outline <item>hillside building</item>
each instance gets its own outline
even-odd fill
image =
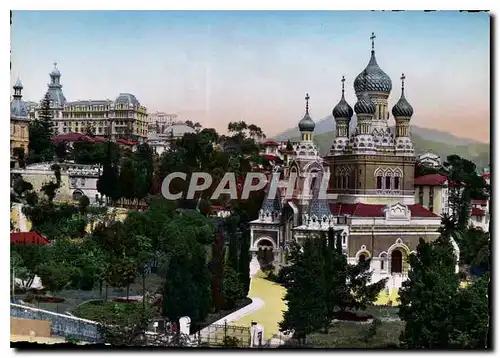
[[[114,101],[109,99],[97,100],[80,100],[68,102],[62,92],[61,74],[55,62],[54,68],[50,74],[50,81],[47,92],[49,96],[51,108],[53,112],[53,120],[59,134],[64,134],[72,132],[85,133],[89,128],[96,136],[104,136],[111,134],[112,139],[124,138],[130,140],[143,141],[147,137],[148,125],[148,119],[147,108],[141,104],[133,94],[127,93],[120,93]],[[30,103],[30,118],[38,118],[38,113],[40,109],[40,104]]]

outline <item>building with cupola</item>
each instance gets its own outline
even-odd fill
[[[142,141],[147,137],[148,127],[148,119],[147,108],[139,102],[135,95],[128,93],[120,93],[114,100],[108,99],[95,100],[95,99],[67,101],[62,90],[61,73],[55,62],[54,67],[49,74],[50,80],[47,91],[53,115],[54,124],[59,134],[76,133],[85,133],[89,128],[96,136],[106,136],[110,134],[113,140],[123,138]],[[42,103],[36,104],[30,103],[31,118],[37,118]]]
[[[272,148],[281,160],[273,162],[273,172],[280,172],[275,196],[269,189],[258,218],[251,223],[251,273],[268,265],[278,266],[286,264],[286,256],[292,242],[301,243],[309,237],[325,233],[332,227],[341,237],[342,248],[350,263],[370,258],[374,281],[388,277],[388,288],[398,288],[407,276],[409,268],[407,258],[416,248],[420,238],[430,242],[438,238],[441,220],[438,214],[415,202],[414,171],[416,159],[410,131],[410,122],[414,112],[405,92],[405,75],[401,75],[401,87],[397,92],[398,102],[389,110],[388,100],[393,90],[392,80],[379,66],[375,51],[375,37],[372,33],[370,58],[367,65],[352,82],[357,102],[352,107],[346,100],[345,77],[341,76],[340,101],[333,105],[332,113],[336,126],[331,148],[327,156],[321,157],[314,142],[314,132],[315,124],[310,107],[310,95],[306,96],[305,114],[298,123],[300,142],[278,143],[278,148]],[[358,118],[355,129],[350,131],[353,114]],[[458,247],[453,240],[453,246],[458,260]],[[318,194],[323,191],[328,192],[328,199]],[[298,176],[294,185],[290,179],[291,175]],[[389,121],[395,121],[394,130],[390,128]]]
[[[25,154],[28,154],[29,134],[29,130],[28,126],[30,120],[28,103],[22,99],[22,94],[23,86],[19,78],[13,86],[14,91],[10,105],[10,146],[11,158],[14,154],[14,148],[23,148]]]

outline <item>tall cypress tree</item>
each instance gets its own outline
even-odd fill
[[[242,224],[241,230],[242,234],[241,244],[240,249],[238,263],[238,270],[240,283],[242,287],[242,298],[246,297],[248,294],[250,286],[250,232],[248,224]]]
[[[284,312],[284,317],[282,322],[280,322],[280,330],[285,331],[291,329],[295,331],[295,336],[304,343],[307,335],[325,326],[325,320],[328,320],[326,299],[325,278],[323,274],[324,267],[323,246],[323,240],[320,238],[307,238],[302,248],[294,247],[291,257],[293,263],[289,273],[288,290],[283,300],[287,301],[288,310]]]
[[[41,107],[38,113],[38,118],[29,122],[29,143],[28,147],[29,149],[28,162],[32,163],[37,162],[52,161],[54,157],[54,147],[52,143],[52,139],[55,133],[55,128],[53,122],[53,112],[50,106],[50,97],[48,93],[46,94],[41,102]]]
[[[456,297],[459,287],[459,278],[455,271],[455,258],[452,248],[447,239],[442,236],[433,243],[428,243],[421,239],[417,248],[417,253],[409,257],[411,268],[408,279],[403,285],[399,292],[401,303],[399,310],[399,317],[406,322],[404,330],[401,335],[401,344],[408,348],[428,348],[432,349],[449,347],[450,337],[455,328],[452,317],[456,314],[453,302]]]

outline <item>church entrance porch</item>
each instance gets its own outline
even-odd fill
[[[260,240],[257,246],[257,250],[256,254],[259,265],[261,270],[265,270],[271,268],[275,263],[275,252],[272,242],[269,240],[264,239]]]
[[[250,277],[254,276],[259,270],[264,271],[272,268],[276,268],[279,262],[279,254],[280,250],[276,246],[274,242],[271,238],[265,236],[258,239],[252,246],[250,250],[252,254],[252,259],[250,265]]]

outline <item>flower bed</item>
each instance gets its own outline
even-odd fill
[[[115,302],[124,303],[135,303],[139,301],[136,299],[128,298],[130,299],[124,298],[115,298],[111,301]]]

